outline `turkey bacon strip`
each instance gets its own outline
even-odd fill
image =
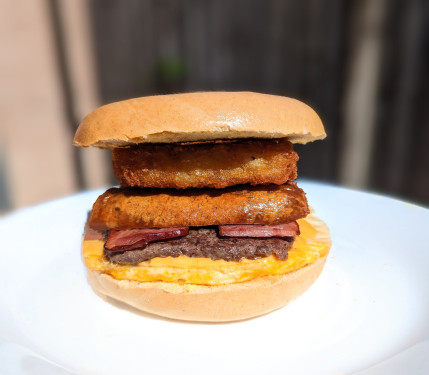
[[[225,225],[219,226],[219,232],[220,236],[237,237],[294,237],[299,234],[299,227],[297,222],[295,221],[286,224],[268,225]]]
[[[119,230],[111,230],[106,241],[105,246],[109,251],[126,251],[145,247],[148,243],[158,241],[174,238],[185,236],[189,233],[189,227],[181,227],[179,228],[157,228],[145,229]]]

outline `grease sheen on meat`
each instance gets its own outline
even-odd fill
[[[179,188],[177,189],[210,187],[213,188],[222,188],[242,184],[258,185],[263,184],[282,184],[297,178],[297,167],[298,155],[293,151],[291,142],[284,139],[254,140],[248,140],[243,141],[199,143],[193,144],[142,144],[129,148],[119,148],[113,150],[113,170],[121,186],[130,187]]]
[[[89,221],[90,227],[97,230],[143,228],[158,228],[192,226],[202,226],[236,224],[283,224],[305,217],[309,212],[305,193],[292,182],[284,185],[248,186],[239,186],[222,189],[188,189],[184,190],[162,189],[135,189],[113,188],[108,190],[98,198],[93,207]]]

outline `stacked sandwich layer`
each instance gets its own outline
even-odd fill
[[[280,139],[252,139],[171,144],[141,144],[126,148],[113,149],[113,170],[122,187],[110,189],[98,198],[90,215],[83,254],[89,268],[109,274],[115,278],[139,281],[170,281],[195,284],[218,285],[249,280],[261,276],[282,274],[293,271],[324,256],[328,249],[328,245],[315,239],[316,232],[309,223],[303,220],[310,212],[304,192],[293,181],[297,176],[297,156],[288,140]]]

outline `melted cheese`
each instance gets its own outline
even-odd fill
[[[208,258],[192,258],[184,256],[162,258],[158,257],[135,265],[123,265],[110,262],[103,255],[103,248],[104,242],[99,240],[87,240],[83,242],[83,256],[85,264],[89,269],[108,274],[119,280],[131,280],[140,282],[159,281],[206,285],[219,285],[247,281],[261,276],[285,274],[299,269],[314,262],[328,253],[330,245],[325,241],[317,240],[317,231],[307,220],[298,220],[301,234],[297,237],[288,253],[288,260],[280,260],[274,255],[259,259],[253,260],[244,259],[238,262],[219,260],[212,260]]]

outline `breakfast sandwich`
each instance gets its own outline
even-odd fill
[[[75,135],[74,145],[84,147],[92,146],[111,149],[113,169],[120,186],[109,189],[96,199],[85,227],[82,251],[90,285],[101,296],[121,301],[143,311],[175,319],[198,321],[228,321],[244,319],[267,313],[285,305],[308,289],[321,273],[330,247],[329,232],[324,223],[310,212],[305,193],[296,183],[298,154],[293,150],[293,143],[305,143],[323,138],[327,135],[317,114],[304,103],[290,98],[249,92],[203,92],[137,98],[102,106],[84,118]]]

